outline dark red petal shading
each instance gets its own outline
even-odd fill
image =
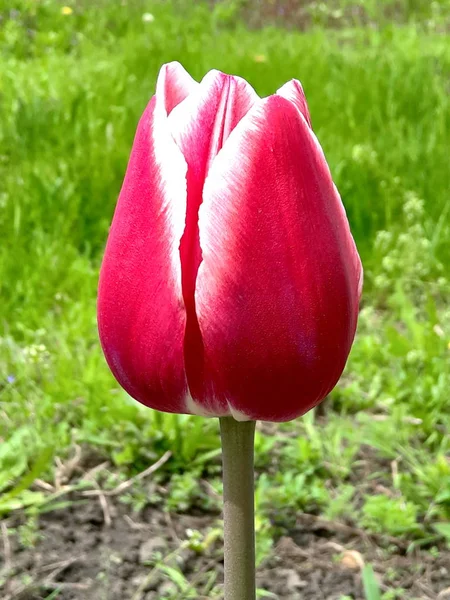
[[[301,415],[318,403],[335,385],[343,370],[355,333],[362,268],[341,201],[334,185],[320,146],[304,118],[290,100],[274,95],[256,104],[232,133],[211,167],[205,184],[199,222],[200,241],[203,259],[198,272],[196,284],[196,309],[204,346],[206,371],[204,377],[215,394],[214,403],[222,405],[228,403],[231,411],[238,418],[286,421]]]

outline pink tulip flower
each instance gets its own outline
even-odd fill
[[[100,275],[98,313],[100,339],[108,363],[117,380],[130,395],[147,406],[162,411],[220,417],[230,415],[240,420],[288,421],[303,414],[323,399],[337,383],[346,362],[355,334],[362,281],[362,269],[343,206],[321,148],[313,132],[305,96],[299,81],[289,81],[274,95],[261,99],[245,80],[211,70],[199,84],[176,62],[162,67],[154,94],[139,123],[127,171],[112,223]]]

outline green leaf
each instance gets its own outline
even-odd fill
[[[405,356],[411,349],[411,342],[403,335],[392,325],[388,325],[385,332],[389,345],[390,352],[395,356],[400,357]]]
[[[21,494],[13,497],[6,495],[0,497],[0,515],[25,508],[41,505],[45,500],[45,494],[42,492],[35,492],[27,490],[24,490]]]
[[[437,495],[435,499],[436,504],[437,503],[443,503],[450,502],[450,487],[449,489],[445,489],[440,491]]]
[[[371,565],[366,565],[363,569],[362,574],[362,578],[365,595],[366,600],[381,600],[381,595],[378,584],[373,569]]]
[[[0,445],[0,491],[8,487],[11,483],[25,472],[27,467],[27,454],[25,449],[30,447],[30,430],[26,427],[22,427],[13,433],[10,438]]]
[[[160,565],[160,570],[166,573],[166,574],[170,579],[172,581],[176,584],[181,591],[186,591],[189,587],[189,583],[184,576],[180,571],[167,565]]]
[[[201,465],[212,460],[221,454],[221,448],[217,448],[203,453],[196,457],[192,463],[194,465]]]
[[[14,488],[0,497],[0,513],[4,513],[13,510],[27,506],[39,504],[44,501],[45,495],[40,492],[34,492],[27,490],[32,484],[47,467],[53,454],[53,447],[47,447],[41,452],[30,471],[25,475],[21,479]]]
[[[450,523],[440,522],[433,524],[433,527],[437,533],[444,537],[449,545],[450,545]]]

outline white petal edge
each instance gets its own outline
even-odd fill
[[[163,99],[164,107],[166,111],[166,115],[174,109],[173,105],[168,112],[167,107],[166,99],[168,99],[169,93],[168,86],[173,89],[172,96],[185,96],[176,103],[178,104],[199,87],[199,83],[195,81],[179,62],[174,61],[166,64],[161,67],[157,80],[156,87],[156,95],[158,99]]]

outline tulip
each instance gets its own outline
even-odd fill
[[[199,84],[178,63],[171,63],[162,67],[154,94],[139,123],[129,163],[109,234],[100,277],[98,305],[99,334],[106,359],[116,379],[131,396],[147,406],[162,411],[220,417],[224,459],[225,522],[239,522],[225,540],[225,598],[254,598],[254,573],[237,572],[247,556],[253,561],[250,533],[252,516],[252,462],[243,460],[242,453],[249,457],[255,420],[286,421],[302,415],[323,399],[334,387],[343,371],[355,334],[363,271],[343,207],[321,148],[313,132],[305,96],[299,81],[289,81],[273,95],[262,100],[245,80],[216,71],[209,72]],[[227,582],[227,565],[233,562],[227,541],[241,547]],[[250,481],[244,501],[233,481]],[[230,577],[248,581],[234,589]]]
[[[276,94],[261,100],[245,80],[212,70],[198,85],[177,62],[162,67],[155,92],[139,123],[125,179],[114,216],[101,271],[98,307],[99,332],[105,355],[114,376],[130,395],[147,406],[161,411],[223,417],[231,414],[237,420],[287,421],[302,415],[325,397],[335,385],[342,372],[355,334],[362,275],[361,265],[342,204],[321,149],[311,129],[308,109],[301,85],[295,80],[284,85]]]

